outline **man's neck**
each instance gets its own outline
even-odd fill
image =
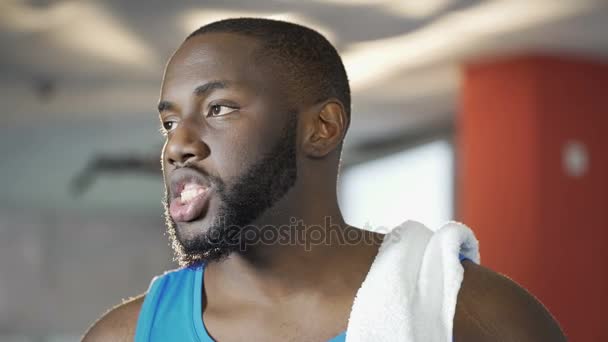
[[[331,227],[317,224],[309,224],[302,220],[294,229],[290,229],[271,244],[267,241],[248,247],[246,251],[235,253],[221,261],[207,264],[205,281],[208,292],[219,291],[230,293],[232,297],[255,298],[264,298],[269,301],[296,293],[309,293],[326,294],[357,291],[377,253],[380,241],[377,235],[346,225],[341,217],[324,221],[331,223]],[[352,238],[358,234],[360,238]]]

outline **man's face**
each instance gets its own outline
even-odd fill
[[[261,59],[252,55],[259,43],[250,38],[233,34],[211,33],[193,37],[183,44],[168,64],[163,81],[159,106],[161,123],[166,131],[166,141],[163,149],[162,160],[166,197],[165,201],[167,222],[174,247],[182,263],[189,264],[220,258],[239,248],[239,245],[227,245],[225,241],[239,234],[239,229],[253,221],[285,195],[296,179],[296,140],[297,120],[295,111],[289,108],[281,83]]]

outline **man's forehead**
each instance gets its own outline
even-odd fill
[[[259,72],[260,60],[254,54],[259,45],[255,39],[240,35],[221,33],[208,33],[192,37],[183,43],[170,60],[167,66],[163,83],[163,88],[177,84],[192,83],[201,83],[207,80],[226,79],[231,80],[235,83],[245,84],[250,83],[263,74]]]
[[[172,71],[175,69],[201,68],[237,68],[243,65],[249,65],[254,62],[254,53],[259,47],[259,42],[253,38],[241,35],[224,33],[206,33],[187,39],[177,50],[168,63],[167,71]]]

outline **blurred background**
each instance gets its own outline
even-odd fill
[[[144,292],[153,276],[175,267],[162,219],[159,153],[162,142],[156,108],[164,63],[189,32],[214,20],[239,16],[269,17],[301,23],[323,32],[339,49],[350,77],[353,96],[353,120],[344,151],[339,201],[350,224],[371,227],[391,227],[411,218],[437,229],[445,220],[458,219],[471,226],[479,239],[483,264],[522,283],[552,311],[572,341],[608,341],[603,311],[608,303],[608,129],[608,1],[346,0],[286,1],[103,1],[1,0],[0,7],[0,102],[3,108],[0,143],[0,341],[75,341],[100,314],[125,298]]]

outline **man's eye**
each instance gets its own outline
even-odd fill
[[[208,115],[209,116],[213,117],[217,116],[221,116],[229,114],[237,110],[237,108],[224,105],[212,105],[209,110]]]
[[[178,124],[174,121],[166,121],[162,123],[163,129],[167,132],[168,132],[174,129],[177,125]]]

